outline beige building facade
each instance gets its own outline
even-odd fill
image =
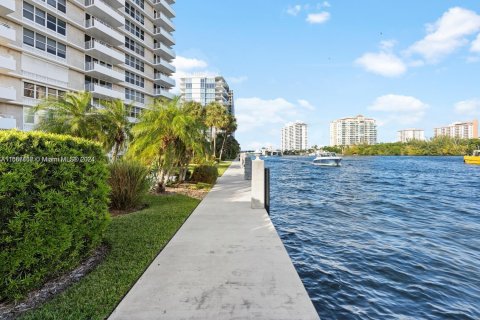
[[[434,129],[434,137],[443,136],[448,136],[454,138],[469,139],[478,138],[478,120],[471,120],[473,121],[456,122],[444,127],[439,127]]]
[[[94,103],[101,99],[121,99],[135,106],[130,110],[132,118],[136,117],[141,109],[151,100],[157,97],[173,98],[170,89],[176,84],[171,75],[176,71],[171,62],[176,57],[172,47],[175,43],[172,33],[175,29],[172,19],[176,16],[172,6],[175,0],[0,0],[0,129],[17,128],[21,130],[31,130],[35,124],[36,118],[31,111],[31,107],[37,104],[42,98],[61,95],[68,91],[91,91]]]

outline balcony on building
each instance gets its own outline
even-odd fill
[[[12,87],[1,87],[0,85],[0,101],[12,101],[16,100],[16,90]]]
[[[125,6],[125,1],[123,0],[103,0],[104,2],[110,6],[115,9],[119,9]]]
[[[173,50],[164,44],[159,42],[155,43],[154,44],[154,50],[153,50],[155,54],[165,56],[169,59],[174,59],[176,55],[175,54],[174,50]]]
[[[8,25],[0,22],[0,43],[14,42],[16,39],[16,34],[15,30]]]
[[[91,83],[85,84],[85,90],[92,93],[93,98],[105,99],[109,100],[110,99],[119,99],[124,100],[125,96],[123,92],[116,91],[107,87],[102,86],[98,84]]]
[[[125,78],[124,74],[114,70],[113,69],[95,62],[87,62],[85,65],[86,74],[94,78],[100,79],[109,82],[116,83],[123,82]]]
[[[114,8],[102,0],[85,0],[85,9],[89,14],[98,18],[104,21],[113,27],[119,27],[124,25],[124,19],[117,9]]]
[[[17,128],[16,121],[16,119],[12,116],[0,114],[0,130],[6,130],[13,129]]]
[[[175,43],[173,36],[167,31],[161,27],[155,27],[154,30],[154,38],[170,46],[173,46]]]
[[[165,89],[159,88],[155,88],[154,91],[154,95],[157,97],[164,97],[168,99],[172,99],[174,98],[174,94]]]
[[[124,43],[124,36],[119,32],[106,23],[99,19],[92,17],[85,21],[85,26],[88,34],[95,38],[109,43],[114,46],[118,46]]]
[[[0,15],[2,16],[6,16],[6,15],[14,12],[15,10],[15,0],[1,0],[0,3]]]
[[[175,28],[173,22],[162,12],[156,12],[154,16],[154,20],[155,24],[159,25],[169,32],[171,32],[175,31]]]
[[[0,55],[0,74],[2,73],[6,73],[17,70],[16,69],[16,62],[14,58],[10,56],[4,56]]]
[[[154,60],[154,66],[159,70],[164,73],[169,74],[175,73],[176,69],[174,66],[165,60],[157,56]]]
[[[174,1],[158,0],[153,0],[154,7],[156,10],[160,10],[166,14],[170,19],[174,18],[176,15],[171,5],[172,3],[173,5]]]
[[[175,85],[175,80],[173,79],[169,76],[163,73],[159,72],[155,72],[154,77],[154,79],[155,83],[168,87],[174,87]]]
[[[100,60],[107,61],[113,64],[124,64],[124,55],[118,51],[117,51],[105,43],[101,42],[97,40],[90,40],[85,42],[86,53]]]

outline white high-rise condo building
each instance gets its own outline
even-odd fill
[[[176,84],[171,76],[175,71],[175,67],[170,62],[176,57],[172,47],[175,43],[172,33],[175,29],[172,19],[175,15],[172,5],[176,0],[0,0],[0,129],[16,128],[26,130],[31,129],[37,119],[29,110],[45,97],[59,96],[68,91],[91,91],[95,103],[100,99],[118,98],[132,104],[131,116],[136,117],[141,109],[152,99],[158,97],[170,98],[174,96],[168,91]]]
[[[423,141],[425,140],[425,137],[424,130],[420,129],[404,129],[406,130],[402,130],[398,131],[397,136],[397,141],[404,143],[414,140]]]
[[[231,115],[235,115],[234,104],[234,95],[232,90],[230,90],[229,86],[225,79],[221,76],[214,76],[195,75],[186,77],[180,79],[180,94],[183,101],[193,101],[198,102],[204,106],[212,102],[217,102],[225,106]]]
[[[478,120],[471,120],[473,121],[460,122],[456,122],[444,127],[439,127],[434,129],[434,137],[443,136],[448,136],[453,138],[470,139],[474,138],[478,138]]]
[[[308,147],[308,143],[307,124],[300,121],[295,122],[286,124],[282,129],[281,136],[281,147],[282,151],[289,150],[306,150]]]
[[[333,121],[330,124],[330,146],[344,146],[364,144],[372,145],[377,143],[377,129],[376,120],[359,115],[355,117],[344,118]]]

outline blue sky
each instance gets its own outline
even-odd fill
[[[244,150],[268,145],[279,146],[281,127],[287,122],[301,120],[309,124],[309,145],[327,145],[329,141],[329,122],[335,119],[361,114],[378,119],[379,142],[395,141],[397,129],[423,128],[427,137],[432,137],[434,127],[448,124],[452,122],[480,118],[480,2],[465,0],[404,0],[400,1],[366,0],[297,1],[281,0],[180,0],[174,5],[177,14],[175,25],[177,77],[191,73],[221,74],[225,77],[234,91],[239,129],[236,136]]]

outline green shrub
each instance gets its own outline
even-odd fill
[[[111,188],[110,199],[110,207],[114,209],[123,210],[133,209],[139,206],[147,193],[150,186],[150,184],[147,178],[148,172],[147,168],[133,161],[121,160],[110,164],[110,173],[109,184]]]
[[[218,177],[218,171],[216,166],[204,165],[200,165],[196,167],[195,166],[191,179],[192,181],[206,183],[210,184],[214,184],[216,181]]]
[[[20,299],[30,290],[39,286],[49,278],[74,267],[101,242],[103,233],[109,221],[108,208],[108,175],[107,160],[100,145],[86,140],[66,136],[36,132],[22,132],[14,130],[0,131],[0,301],[7,300]]]

